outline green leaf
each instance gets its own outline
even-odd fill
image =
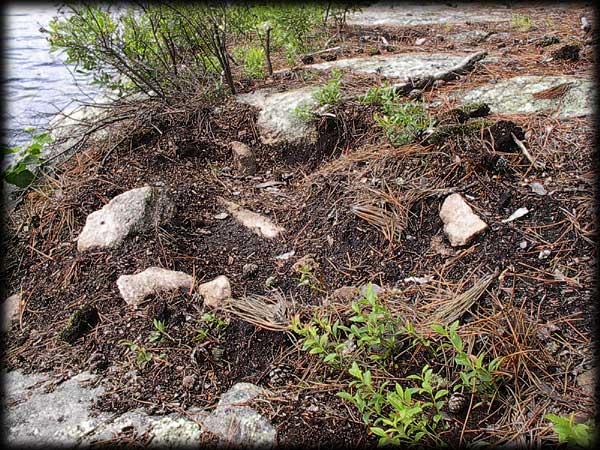
[[[384,437],[386,437],[387,436],[385,432],[382,428],[376,427],[370,427],[370,431],[377,436]]]
[[[449,391],[446,389],[442,389],[438,391],[437,391],[434,396],[434,399],[437,400],[442,397],[446,395],[448,395]]]
[[[316,348],[312,348],[309,352],[309,354],[317,354],[324,353],[324,349],[319,347],[314,347]]]
[[[337,354],[335,353],[330,353],[322,360],[326,363],[328,363],[335,360],[337,356]]]
[[[355,360],[353,362],[349,370],[348,370],[350,374],[356,378],[357,378],[362,380],[362,374],[361,370]]]
[[[339,392],[336,395],[344,400],[354,403],[354,399],[352,395],[347,392],[343,391]]]
[[[4,175],[5,180],[9,183],[17,186],[21,188],[24,188],[30,185],[33,180],[34,180],[35,176],[31,171],[23,167],[15,171],[5,172]]]

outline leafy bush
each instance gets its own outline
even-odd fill
[[[441,423],[442,411],[452,390],[490,398],[494,395],[503,376],[499,369],[504,359],[500,358],[489,359],[485,352],[474,355],[466,351],[458,330],[458,321],[446,326],[434,325],[431,330],[434,334],[420,332],[410,323],[403,323],[383,304],[369,283],[362,298],[351,303],[350,307],[351,315],[345,318],[334,312],[315,310],[309,323],[303,324],[296,315],[291,322],[291,330],[301,337],[302,350],[317,356],[334,369],[339,370],[349,367],[348,374],[353,378],[338,395],[345,400],[355,405],[372,432],[380,438],[380,445],[417,442],[426,437],[437,444],[443,443],[436,433]],[[402,348],[409,350],[418,346],[424,349],[437,361],[447,362],[446,372],[455,381],[449,382],[426,363],[417,373],[407,375],[407,384],[382,382],[383,376],[373,377],[372,370],[396,366],[395,357]]]
[[[264,67],[265,59],[265,50],[260,47],[252,47],[248,48],[236,48],[233,53],[235,57],[243,61],[244,72],[248,77],[256,79],[262,79],[266,75]]]
[[[514,28],[518,31],[523,32],[528,31],[532,25],[530,16],[518,14],[513,14],[511,18],[511,23],[513,28]]]
[[[327,82],[323,87],[319,89],[313,94],[313,98],[318,102],[319,106],[331,105],[335,105],[340,102],[341,98],[341,82],[343,75],[343,73],[337,69],[332,69],[332,79]]]
[[[114,6],[75,3],[68,6],[68,14],[54,19],[49,25],[49,40],[52,51],[65,51],[68,62],[76,65],[76,70],[92,73],[95,82],[120,92],[139,91],[165,98],[176,95],[193,93],[200,86],[221,84],[221,75],[233,93],[236,89],[230,67],[229,43],[234,39],[244,40],[249,49],[248,60],[245,66],[246,72],[259,77],[263,65],[257,62],[262,57],[267,63],[271,74],[270,48],[284,50],[291,63],[296,56],[316,44],[315,35],[323,17],[324,6],[318,5],[212,5],[204,3],[189,5],[169,2],[165,4],[137,3],[131,6],[118,5]]]
[[[2,171],[2,176],[5,181],[21,188],[27,187],[34,180],[35,176],[29,167],[36,166],[40,164],[43,160],[40,156],[43,146],[53,142],[53,138],[46,132],[34,134],[36,129],[28,128],[24,130],[32,135],[31,143],[26,147],[16,146],[12,148],[4,147],[3,151],[4,155],[14,155],[14,159],[10,165]]]
[[[387,81],[380,86],[376,86],[368,90],[363,96],[359,97],[359,101],[365,104],[373,104],[380,105],[393,102],[396,98],[396,92],[394,88],[390,87]]]
[[[395,145],[402,145],[412,142],[418,134],[420,132],[430,127],[431,121],[421,104],[414,102],[399,103],[390,99],[386,95],[382,104],[382,113],[374,113],[374,121],[383,129],[384,133],[390,142]]]

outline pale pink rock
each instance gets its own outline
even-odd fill
[[[197,288],[198,293],[204,298],[204,304],[210,307],[215,308],[221,304],[225,300],[231,297],[231,287],[229,279],[224,274],[211,281],[199,285]]]
[[[123,275],[118,278],[117,283],[121,295],[128,305],[136,306],[148,296],[154,293],[168,292],[183,288],[189,289],[192,285],[192,277],[184,272],[168,270],[160,267],[150,267],[142,272],[132,275]]]
[[[455,193],[447,197],[443,203],[440,212],[440,217],[444,223],[444,231],[453,247],[465,245],[469,243],[473,238],[486,230],[489,226],[475,214],[472,209],[459,194]]]

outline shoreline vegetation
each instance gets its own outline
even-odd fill
[[[46,30],[52,51],[64,51],[68,60],[118,99],[90,104],[61,116],[63,128],[32,132],[32,144],[3,151],[18,156],[3,172],[4,181],[18,187],[5,220],[2,299],[14,306],[3,337],[4,369],[51,373],[58,377],[89,371],[110,387],[93,405],[99,411],[120,414],[142,407],[150,414],[168,414],[194,407],[211,408],[235,383],[253,383],[268,390],[267,399],[248,403],[274,426],[279,444],[297,446],[342,445],[357,448],[406,445],[515,445],[529,447],[550,444],[587,448],[595,440],[595,392],[589,379],[595,371],[592,346],[596,243],[593,195],[592,129],[584,113],[560,119],[547,113],[497,114],[487,102],[460,103],[461,92],[526,74],[573,77],[536,91],[531,99],[559,110],[593,63],[589,29],[580,31],[580,16],[590,8],[561,9],[550,5],[537,17],[526,5],[478,35],[482,23],[405,25],[352,25],[347,18],[370,9],[369,3],[318,2],[280,5],[243,3],[226,6],[141,3],[118,8],[95,4],[66,5]],[[349,58],[388,62],[407,54],[412,58],[458,58],[433,70],[425,59],[426,75],[400,79],[336,64]],[[110,245],[94,242],[95,236],[110,237]],[[77,246],[85,227],[89,244]],[[136,442],[136,434],[110,442]],[[311,68],[318,61],[332,68]]]

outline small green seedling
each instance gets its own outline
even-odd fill
[[[544,417],[553,423],[553,428],[558,437],[559,443],[566,443],[568,447],[579,448],[593,448],[592,444],[594,440],[594,429],[591,421],[584,423],[574,423],[574,412],[568,417],[563,417],[553,414],[546,414]]]

